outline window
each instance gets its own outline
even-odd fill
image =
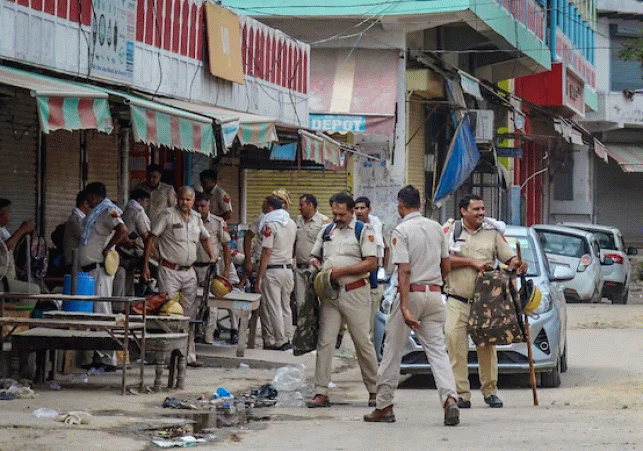
[[[618,56],[619,52],[624,49],[626,44],[635,40],[635,38],[612,34],[611,37],[610,76],[610,91],[621,91],[624,89],[636,90],[637,89],[643,89],[643,72],[641,68],[641,63],[635,60],[625,61]],[[612,30],[616,29],[613,25]]]
[[[573,201],[573,158],[570,154],[553,176],[554,186],[554,200],[559,201]]]

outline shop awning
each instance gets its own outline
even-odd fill
[[[221,125],[225,146],[230,147],[237,136],[242,145],[252,144],[261,147],[268,147],[270,143],[278,142],[276,127],[277,121],[275,118],[247,113],[239,112],[219,107],[175,99],[160,99],[162,103],[197,113],[217,120]]]
[[[69,130],[88,129],[95,129],[107,133],[111,133],[113,126],[106,93],[95,87],[75,82],[71,82],[47,76],[0,65],[0,83],[28,90],[36,99],[39,119],[42,132],[46,133],[61,129]]]
[[[301,137],[302,153],[302,159],[324,165],[325,169],[336,170],[345,169],[345,161],[342,157],[340,143],[325,135],[316,135],[304,130],[298,130]]]
[[[106,90],[111,97],[118,98],[128,105],[130,109],[133,135],[136,141],[157,145],[162,145],[200,153],[211,156],[215,155],[215,146],[213,124],[212,118],[192,113],[157,102],[117,91]]]
[[[643,148],[638,146],[606,144],[604,148],[608,156],[617,162],[624,172],[643,172]]]

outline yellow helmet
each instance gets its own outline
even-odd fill
[[[327,299],[334,300],[338,298],[339,294],[337,286],[331,279],[331,269],[330,269],[319,272],[314,278],[313,287],[315,292],[320,299]]]
[[[179,301],[175,299],[170,299],[163,304],[159,312],[159,316],[183,316],[184,312],[182,307]]]
[[[523,313],[529,315],[533,314],[540,304],[542,299],[542,294],[539,288],[534,284],[532,280],[528,280],[524,286],[520,288],[522,293],[521,298],[523,304]]]
[[[218,298],[223,298],[224,296],[232,291],[232,286],[229,281],[221,276],[216,276],[211,280],[210,287],[210,293]]]

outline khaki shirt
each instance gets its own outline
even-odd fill
[[[266,224],[261,232],[261,247],[272,249],[268,265],[292,264],[292,257],[297,231],[297,227],[295,223],[292,219],[288,218],[288,224],[285,226],[278,222],[271,222]]]
[[[196,211],[191,210],[187,223],[183,218],[181,211],[176,207],[171,207],[161,211],[157,216],[152,223],[151,233],[158,237],[159,248],[160,256],[169,262],[183,266],[190,266],[196,261],[197,255],[197,246],[202,246],[199,240],[209,239],[210,235],[206,229],[200,216]]]
[[[461,251],[458,256],[478,259],[491,265],[497,260],[506,263],[516,255],[499,231],[480,228],[474,232],[469,232],[463,225],[462,233],[458,242],[460,245]],[[447,279],[447,293],[456,295],[471,299],[474,295],[475,283],[478,273],[475,268],[469,266],[464,267],[451,270]],[[447,237],[455,223],[452,223],[445,231]]]
[[[222,244],[227,243],[231,240],[226,223],[223,219],[211,213],[208,216],[203,222],[204,226],[210,235],[210,240],[213,252],[216,260],[219,256]],[[211,262],[203,246],[197,246],[197,262],[204,263]]]
[[[232,211],[231,199],[227,192],[223,189],[217,184],[209,193],[205,193],[208,195],[210,203],[210,212],[215,215],[221,217],[226,213]],[[201,185],[195,185],[195,191],[201,193],[205,192]]]
[[[128,204],[123,213],[122,218],[131,235],[132,231],[140,237],[143,238],[150,232],[151,226],[151,222],[144,210],[132,207]]]
[[[297,231],[295,249],[296,262],[298,265],[303,264],[308,265],[310,258],[312,249],[315,243],[320,230],[330,223],[330,219],[326,216],[318,212],[316,212],[309,221],[305,221],[303,216],[299,215],[296,221]]]
[[[397,225],[392,234],[391,245],[392,260],[394,264],[410,263],[410,283],[442,285],[441,259],[449,256],[447,240],[440,224],[433,220],[424,217],[418,212],[414,212],[404,217],[401,223]]]
[[[81,237],[83,232],[83,222],[86,216],[82,211],[75,207],[64,226],[63,248],[64,250],[65,265],[72,265],[72,249],[79,249]]]
[[[323,237],[324,233],[324,229],[320,230],[315,243],[311,252],[311,256],[322,259],[322,270],[330,269],[334,267],[338,268],[351,266],[359,263],[366,257],[377,257],[377,249],[375,241],[375,236],[369,225],[365,224],[362,230],[359,242],[355,239],[355,216],[347,226],[343,229],[337,228],[335,224],[330,232],[328,240],[324,242]],[[342,277],[338,280],[341,285],[345,285],[361,279],[365,279],[369,277],[368,273]]]
[[[251,252],[251,260],[254,265],[258,264],[261,256],[261,249],[262,251],[261,241],[259,233],[259,226],[264,215],[261,214],[250,224],[249,229],[253,234]]]
[[[145,183],[140,184],[136,187],[144,190],[150,194],[149,208],[145,211],[152,222],[158,214],[163,210],[167,208],[176,206],[177,202],[177,197],[174,188],[166,183],[160,182],[156,189],[152,189]]]
[[[104,263],[104,257],[102,252],[114,233],[117,226],[124,223],[119,213],[114,209],[107,209],[98,217],[88,238],[87,244],[80,243],[79,250],[79,261],[80,267],[94,263]]]

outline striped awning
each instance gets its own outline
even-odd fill
[[[215,144],[212,118],[195,114],[154,101],[116,91],[108,90],[110,96],[119,98],[129,105],[134,139],[139,142],[197,152],[210,156],[215,156]]]
[[[29,90],[36,99],[41,131],[45,133],[61,129],[67,130],[94,129],[107,133],[111,133],[113,126],[108,103],[108,95],[97,87],[79,83],[67,81],[35,73],[0,65],[0,83]]]
[[[636,146],[620,145],[608,144],[604,149],[609,157],[616,161],[624,172],[643,172],[643,148]]]
[[[302,159],[318,163],[319,164],[324,164],[324,140],[320,137],[312,134],[303,130],[298,130],[301,137],[302,151]]]

